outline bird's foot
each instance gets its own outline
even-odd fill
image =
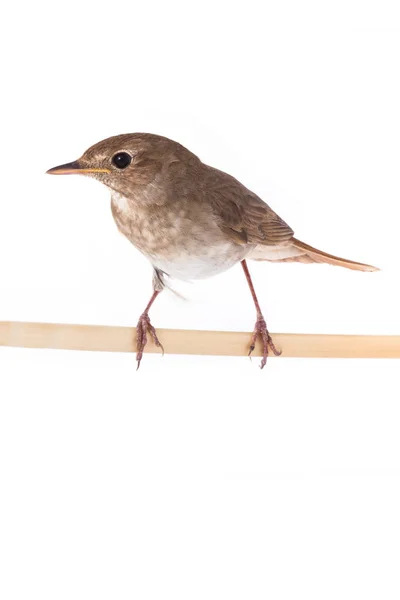
[[[269,333],[266,324],[265,320],[262,315],[259,315],[257,319],[250,343],[249,353],[248,355],[250,358],[253,351],[254,351],[257,338],[260,337],[263,347],[263,354],[261,363],[259,368],[263,369],[266,364],[269,351],[269,348],[275,356],[281,355],[281,351],[277,350]]]
[[[164,353],[164,349],[161,343],[158,338],[156,331],[154,327],[151,323],[148,313],[144,312],[140,317],[137,326],[137,352],[136,357],[137,365],[137,369],[139,369],[143,354],[143,351],[147,343],[147,333],[149,333],[153,340],[156,346],[161,348],[163,355]]]

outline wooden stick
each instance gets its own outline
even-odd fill
[[[116,352],[135,352],[135,328],[127,327],[18,322],[0,322],[0,346]],[[400,358],[400,335],[392,336],[305,334],[271,334],[277,347],[282,349],[282,357],[335,358]],[[240,332],[158,329],[157,331],[167,353],[174,354],[242,356],[247,354],[250,337],[250,333]],[[145,352],[160,352],[149,337]],[[257,346],[254,355],[260,356],[260,346]]]

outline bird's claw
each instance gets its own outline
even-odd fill
[[[259,336],[261,340],[263,347],[263,351],[262,360],[260,366],[261,370],[265,367],[267,360],[269,349],[272,351],[275,356],[280,356],[282,352],[276,348],[270,335],[267,328],[265,320],[261,314],[257,319],[250,343],[249,351],[248,355],[251,359],[251,355],[255,348],[256,341]]]
[[[139,369],[143,355],[143,351],[147,343],[147,333],[149,333],[157,347],[161,348],[162,352],[162,355],[164,355],[164,349],[161,343],[158,338],[156,331],[154,327],[150,321],[149,315],[145,311],[140,317],[137,326],[136,330],[137,334],[137,351],[136,356],[137,366],[137,370]]]

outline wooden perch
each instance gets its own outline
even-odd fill
[[[0,322],[0,346],[34,348],[119,352],[135,352],[135,328],[127,327],[17,322]],[[272,333],[276,347],[282,350],[282,357],[329,358],[400,358],[400,336],[370,335],[344,335]],[[243,356],[247,354],[251,334],[244,332],[230,332],[218,331],[158,329],[158,335],[164,346],[166,353],[175,354],[235,356]],[[144,352],[160,352],[150,338]],[[253,356],[260,356],[260,347],[257,346]]]

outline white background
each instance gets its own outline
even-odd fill
[[[1,177],[0,230],[1,274],[1,320],[15,320],[134,325],[151,293],[151,268],[143,257],[118,233],[111,216],[107,189],[86,178],[44,176],[49,167],[78,158],[87,147],[107,136],[125,132],[152,131],[180,141],[207,162],[232,174],[267,201],[292,227],[299,238],[326,251],[381,266],[382,273],[357,273],[327,266],[250,264],[254,280],[271,331],[400,334],[399,304],[400,134],[400,22],[397,2],[179,2],[10,2],[2,13]],[[146,356],[137,374],[133,355],[77,353],[0,348],[0,410],[0,594],[3,599],[188,599],[399,598],[400,524],[399,361],[271,360],[264,372],[246,358]],[[179,287],[189,300],[184,303],[167,292],[158,299],[150,316],[157,327],[251,331],[255,312],[239,266],[215,279]]]

